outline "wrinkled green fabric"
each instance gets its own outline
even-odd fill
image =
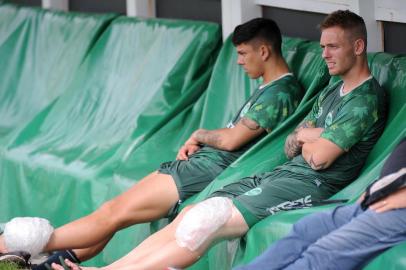
[[[210,129],[214,129],[224,127],[240,107],[252,93],[256,89],[258,82],[249,79],[245,74],[241,67],[236,64],[236,57],[235,50],[230,40],[228,40],[223,47],[219,55],[215,64],[208,88],[195,104],[189,106],[182,112],[168,121],[166,125],[152,135],[146,143],[135,146],[133,151],[120,165],[115,171],[116,174],[133,179],[139,180],[148,173],[156,170],[161,162],[172,160],[176,157],[177,152],[193,131],[200,127]],[[159,152],[159,156],[154,154]]]
[[[81,66],[65,94],[49,107],[37,115],[8,147],[11,154],[28,154],[32,160],[44,161],[48,164],[67,164],[74,170],[79,168],[79,173],[97,174],[103,165],[113,168],[119,160],[126,156],[152,133],[163,126],[166,122],[201,95],[206,86],[210,72],[211,54],[216,51],[219,39],[218,26],[213,24],[192,23],[158,20],[141,20],[122,17],[113,21],[101,37]],[[175,42],[182,36],[182,42]],[[205,39],[205,35],[213,39]]]
[[[56,227],[93,211],[104,201],[125,189],[135,181],[113,175],[113,170],[156,131],[162,128],[165,124],[192,104],[205,92],[221,40],[220,28],[218,24],[199,22],[118,17],[101,30],[77,68],[67,75],[73,77],[66,82],[63,74],[57,75],[64,84],[54,91],[61,93],[35,113],[31,112],[30,117],[0,152],[0,222],[4,222],[15,216],[41,216],[49,219]],[[102,256],[92,262],[101,265],[120,257],[144,237],[146,232],[138,238],[128,234],[124,231],[115,238],[112,245],[108,247],[103,261]],[[16,51],[9,59],[10,63],[35,63],[37,56],[19,55]],[[54,34],[64,36],[77,35],[77,44],[82,44],[76,30],[86,30],[81,26],[71,27]],[[33,41],[29,40],[22,42],[22,46],[42,47],[42,42],[32,37]],[[80,20],[82,16],[68,13],[64,23]],[[18,102],[27,95],[30,101],[35,93],[28,90],[14,99]],[[117,247],[113,245],[122,234],[126,240],[133,238],[135,242],[125,241]],[[30,12],[45,12],[40,10],[24,8]],[[110,185],[117,187],[117,193],[112,192]],[[61,54],[69,52],[70,48],[62,49]],[[64,66],[65,60],[59,59],[59,65]],[[28,36],[37,32],[29,29]],[[9,80],[18,80],[9,74]],[[48,33],[51,41],[54,33]],[[0,106],[6,101],[0,99]],[[44,22],[44,27],[52,26]]]
[[[54,101],[64,92],[87,53],[106,25],[110,22],[114,15],[92,15],[76,14],[48,11],[40,9],[20,7],[12,5],[0,5],[0,57],[1,61],[0,70],[0,147],[5,146],[11,141],[17,131],[32,119],[35,115]]]
[[[101,203],[125,190],[158,166],[161,162],[173,159],[179,148],[194,130],[200,127],[209,129],[222,128],[258,85],[258,81],[250,80],[236,63],[236,54],[230,40],[226,41],[218,58],[217,51],[220,39],[220,28],[216,24],[171,20],[146,20],[121,17],[52,12],[33,8],[19,8],[13,5],[3,4],[0,9],[0,157],[0,224],[16,216],[40,216],[50,219],[56,227],[93,211]],[[268,171],[285,161],[283,146],[286,137],[307,114],[319,92],[328,82],[329,78],[318,43],[284,37],[283,52],[292,70],[306,90],[306,94],[294,115],[235,162],[206,189],[187,203],[198,201],[223,185],[260,171]],[[386,130],[371,153],[358,180],[333,197],[355,200],[369,183],[376,179],[385,159],[396,144],[405,135],[406,99],[406,57],[379,53],[368,55],[373,73],[389,94],[390,108]],[[269,244],[286,234],[294,222],[306,214],[334,207],[333,205],[287,212],[262,220],[241,240],[220,243],[190,269],[229,269],[234,265],[251,260],[262,252]],[[87,264],[92,265],[104,265],[124,255],[152,232],[149,225],[138,225],[116,234],[103,253]],[[368,270],[393,269],[406,266],[401,260],[405,245],[387,251],[368,266]]]

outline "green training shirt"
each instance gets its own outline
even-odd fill
[[[346,94],[342,93],[343,82],[340,81],[328,87],[321,93],[312,110],[304,120],[312,123],[318,128],[324,128],[321,137],[331,141],[345,151],[331,166],[323,170],[316,171],[311,168],[301,155],[297,156],[290,161],[279,167],[277,169],[286,170],[301,175],[302,179],[307,179],[315,181],[317,185],[324,184],[336,191],[338,191],[357,177],[370,151],[373,147],[383,131],[385,125],[386,115],[386,100],[384,91],[376,80],[372,76],[350,92]]]
[[[296,109],[303,95],[303,90],[293,74],[289,73],[275,80],[268,84],[259,87],[250,97],[226,127],[230,128],[234,127],[242,117],[246,117],[254,121],[268,132],[274,129],[291,115]],[[218,160],[219,163],[233,161],[246,151],[249,148],[267,134],[265,133],[262,135],[255,139],[237,151],[224,151],[209,146],[205,146],[195,154],[198,155],[209,157],[214,160]]]

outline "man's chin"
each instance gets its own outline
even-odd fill
[[[253,79],[253,80],[257,79],[261,77],[261,75],[255,75],[247,73],[247,75],[251,78],[249,79]]]
[[[329,70],[329,75],[334,76],[340,75],[340,73],[336,70]]]

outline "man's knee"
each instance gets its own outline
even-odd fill
[[[122,224],[127,222],[128,217],[128,213],[129,212],[125,211],[125,206],[118,202],[117,199],[112,199],[102,204],[95,212],[95,213],[98,217],[98,222],[103,223],[104,226],[113,226],[119,228]]]
[[[188,248],[189,250],[194,251],[198,250],[203,244],[207,240],[215,234],[217,230],[229,221],[232,216],[233,209],[233,205],[230,199],[222,197],[213,197],[202,202],[189,209],[185,210],[186,211],[176,230],[175,237],[179,246]]]

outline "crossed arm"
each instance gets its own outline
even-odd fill
[[[285,144],[285,153],[290,160],[300,153],[313,170],[320,170],[328,168],[338,157],[344,153],[345,151],[332,142],[326,139],[319,137],[324,130],[323,128],[317,128],[310,122],[304,121],[287,137]]]
[[[199,129],[195,131],[180,149],[177,156],[177,159],[182,160],[187,160],[189,156],[199,150],[202,144],[208,145],[221,150],[232,151],[237,150],[264,132],[264,130],[258,123],[248,118],[244,117],[232,128],[225,128],[214,130]]]

